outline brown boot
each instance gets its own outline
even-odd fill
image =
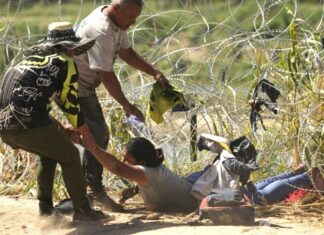
[[[103,188],[99,190],[92,190],[90,186],[89,195],[89,197],[93,200],[100,203],[101,204],[108,210],[112,212],[120,212],[124,211],[124,210],[123,206],[117,203],[107,195]]]

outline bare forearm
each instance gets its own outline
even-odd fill
[[[157,71],[154,67],[154,66],[147,62],[138,54],[131,48],[127,48],[129,49],[125,49],[119,53],[119,56],[128,64],[134,68],[146,73],[154,77],[156,76],[159,71]]]
[[[129,102],[125,96],[123,92],[120,84],[116,76],[113,72],[102,72],[101,75],[103,84],[109,93],[120,105],[124,107],[129,105]]]
[[[89,150],[103,166],[105,168],[109,171],[114,174],[119,175],[120,170],[123,164],[112,155],[102,149],[98,146],[97,147],[90,150]]]
[[[150,75],[161,85],[162,89],[166,89],[166,87],[169,82],[163,74],[158,70],[154,68],[154,66],[147,62],[131,48],[126,49],[122,48],[120,48],[119,52],[119,56],[128,64],[133,67],[142,71]]]
[[[83,125],[78,129],[82,136],[82,143],[85,148],[93,154],[96,158],[104,167],[110,171],[115,174],[119,174],[119,168],[121,168],[124,164],[122,163],[112,155],[105,151],[97,145],[88,125],[86,123]]]
[[[101,77],[104,84],[104,85],[109,93],[123,108],[127,116],[128,115],[133,115],[139,118],[140,121],[144,121],[145,119],[142,113],[138,108],[131,104],[129,102],[125,96],[123,92],[120,84],[114,72],[101,72]]]
[[[85,148],[92,153],[95,157],[103,166],[105,168],[112,173],[138,183],[145,185],[147,184],[147,180],[143,172],[139,169],[134,166],[127,165],[117,159],[112,155],[107,152],[101,148],[96,144],[88,125],[86,123],[80,127],[79,130],[82,136],[82,143]]]
[[[103,166],[105,168],[112,173],[119,176],[127,179],[131,181],[134,181],[142,185],[147,185],[147,179],[143,171],[133,166],[126,164],[125,164],[117,159],[112,155],[102,149],[98,146],[95,148],[89,149],[89,150]]]

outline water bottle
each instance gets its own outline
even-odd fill
[[[142,137],[140,136],[148,137],[152,137],[152,133],[150,129],[146,127],[144,122],[141,122],[139,118],[133,115],[129,115],[131,116],[126,117],[126,122],[127,124],[131,129],[133,133],[136,137]]]

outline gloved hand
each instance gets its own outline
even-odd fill
[[[246,164],[246,168],[250,171],[254,171],[259,169],[259,167],[255,161],[251,163],[248,163]]]

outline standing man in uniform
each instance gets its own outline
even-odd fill
[[[98,145],[104,149],[108,148],[109,132],[102,110],[101,106],[96,95],[96,88],[102,83],[113,98],[120,104],[127,115],[133,115],[139,118],[140,121],[144,121],[144,117],[141,111],[128,101],[122,90],[113,68],[117,55],[124,61],[131,66],[144,72],[152,76],[161,86],[164,90],[168,81],[162,73],[147,62],[132,49],[129,44],[127,34],[127,29],[136,22],[136,18],[140,15],[143,5],[143,0],[112,0],[111,5],[101,6],[96,9],[81,22],[78,26],[76,32],[78,36],[85,36],[97,39],[95,45],[86,53],[75,58],[79,71],[79,98],[81,109]],[[102,180],[103,167],[90,152],[86,150],[83,157],[83,163],[85,178],[90,190],[90,196],[111,211],[119,211],[124,210],[122,206],[116,203],[105,193]]]

